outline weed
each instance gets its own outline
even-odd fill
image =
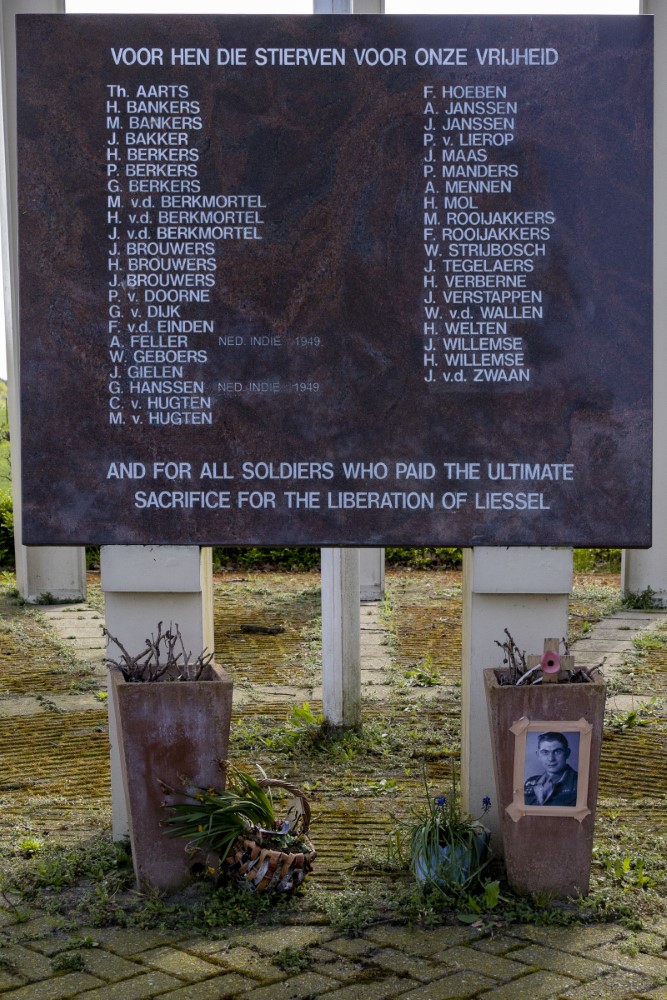
[[[635,937],[630,937],[618,946],[621,953],[633,958],[637,957],[639,953],[639,949]]]
[[[57,714],[64,714],[64,710],[60,707],[52,700],[39,693],[35,695],[36,700],[41,704],[45,711]]]
[[[295,975],[304,972],[312,966],[313,962],[313,956],[306,950],[293,947],[285,947],[272,959],[273,963],[285,972],[291,975]]]
[[[663,633],[651,632],[651,633],[640,635],[633,638],[632,643],[635,648],[641,651],[649,651],[662,649],[667,642],[667,636]]]
[[[113,842],[109,836],[93,837],[83,844],[47,846],[27,857],[30,863],[11,873],[4,873],[4,890],[17,892],[25,901],[31,901],[44,891],[60,890],[73,885],[81,879],[94,883],[106,882],[113,891],[130,886],[132,879],[131,864],[126,845]]]
[[[656,886],[657,882],[651,876],[646,873],[642,859],[633,860],[627,856],[610,859],[606,862],[606,869],[612,876],[625,890],[631,888],[644,888]]]
[[[406,673],[404,683],[406,687],[426,687],[437,686],[440,682],[440,675],[438,671],[434,669],[431,655],[429,653],[421,667],[414,666]]]
[[[374,923],[378,915],[378,907],[379,895],[371,889],[349,887],[338,893],[328,893],[320,891],[316,898],[318,903],[326,914],[333,928],[339,932],[347,934],[352,937],[359,936],[364,929]]]
[[[58,598],[48,591],[40,593],[32,603],[35,605],[55,605],[71,603],[71,598]]]
[[[622,600],[622,607],[633,610],[653,610],[661,606],[661,600],[658,594],[649,586],[640,592],[625,591]]]
[[[54,972],[69,972],[82,971],[85,967],[85,962],[83,957],[79,952],[73,951],[66,951],[58,954],[52,959],[52,967]]]
[[[32,837],[24,837],[19,841],[18,848],[24,857],[30,858],[43,848],[44,845],[42,840]]]
[[[631,729],[648,726],[652,720],[658,715],[657,704],[657,700],[654,696],[649,701],[641,703],[634,709],[623,711],[613,711],[605,722],[605,728],[617,732],[622,732]]]
[[[574,549],[573,556],[574,572],[579,573],[588,573],[593,572],[616,573],[620,572],[621,564],[621,550],[617,548],[592,548],[588,549]]]

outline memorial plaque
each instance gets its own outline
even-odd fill
[[[27,544],[650,545],[652,340],[652,19],[644,17],[198,17],[19,16],[18,24],[19,172],[24,539]]]

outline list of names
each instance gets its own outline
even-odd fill
[[[521,183],[521,170],[513,155],[519,127],[520,108],[507,84],[423,86],[423,365],[425,382],[481,384],[531,381],[530,338],[537,336],[545,314],[544,290],[539,285],[541,263],[546,259],[556,215],[550,208],[516,210],[507,206]]]

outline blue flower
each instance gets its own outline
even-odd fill
[[[447,797],[446,795],[442,795],[437,797],[435,801],[437,806],[441,808],[445,806],[447,803]]]
[[[490,797],[486,796],[483,799],[483,812],[486,813],[490,810],[491,806],[491,801]]]

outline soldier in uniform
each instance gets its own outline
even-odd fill
[[[529,777],[524,783],[524,801],[526,806],[576,806],[578,773],[567,762],[571,752],[566,736],[559,732],[548,732],[539,734],[536,754],[543,769],[542,773]]]

